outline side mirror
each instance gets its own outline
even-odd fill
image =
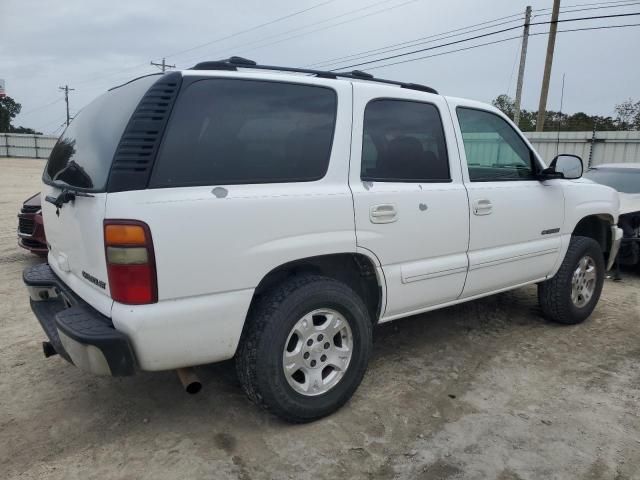
[[[579,156],[570,154],[562,154],[555,157],[551,163],[547,173],[555,174],[559,174],[566,179],[577,179],[583,176],[583,161]]]

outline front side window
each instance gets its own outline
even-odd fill
[[[448,158],[442,122],[437,108],[432,104],[401,100],[387,99],[373,100],[367,105],[364,115],[364,128],[361,167],[361,179],[370,181],[393,182],[450,182]]]
[[[182,92],[169,123],[168,130],[152,175],[151,186],[156,187],[294,182],[318,180],[325,175],[328,167],[336,118],[337,98],[334,90],[323,87],[276,82],[230,79],[207,79],[196,81]]]
[[[536,174],[532,152],[517,132],[502,117],[487,111],[461,107],[456,110],[462,134],[470,180],[478,181],[534,180]]]

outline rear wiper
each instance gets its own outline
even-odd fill
[[[45,196],[45,201],[46,201],[54,205],[58,209],[62,208],[63,205],[71,201],[75,200],[76,197],[94,197],[94,195],[79,191],[65,188],[63,188],[61,192],[57,197],[49,195]]]

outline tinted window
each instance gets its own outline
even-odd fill
[[[533,158],[530,150],[517,132],[501,117],[490,112],[480,110],[464,108],[457,108],[457,114],[462,134],[470,177],[470,181],[531,180],[535,178],[533,166]]]
[[[361,169],[361,179],[373,181],[427,182],[450,181],[447,153],[442,123],[438,110],[434,105],[409,101],[385,99],[372,101],[366,107],[364,117],[364,130]]]
[[[324,176],[328,167],[336,115],[337,101],[335,92],[329,88],[282,83],[247,80],[212,79],[197,81],[182,92],[171,118],[166,136],[152,176],[152,187],[202,185],[268,183],[318,180]]]
[[[103,94],[80,111],[63,133],[52,150],[43,177],[45,182],[76,187],[93,191],[104,190],[114,154],[127,123],[145,92],[158,78],[157,74],[141,78]]]
[[[595,182],[611,187],[620,192],[633,194],[640,193],[640,169],[624,168],[603,168],[595,167],[585,173],[585,177]]]

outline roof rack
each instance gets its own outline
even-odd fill
[[[309,74],[322,78],[336,79],[337,78],[345,78],[363,80],[400,86],[403,88],[438,94],[436,90],[428,86],[412,83],[401,82],[377,78],[366,72],[356,70],[349,72],[343,72],[325,71],[309,69],[266,65],[259,65],[255,61],[236,56],[233,56],[227,59],[215,61],[207,61],[196,64],[191,70],[218,70],[237,71],[238,68],[244,68]]]

